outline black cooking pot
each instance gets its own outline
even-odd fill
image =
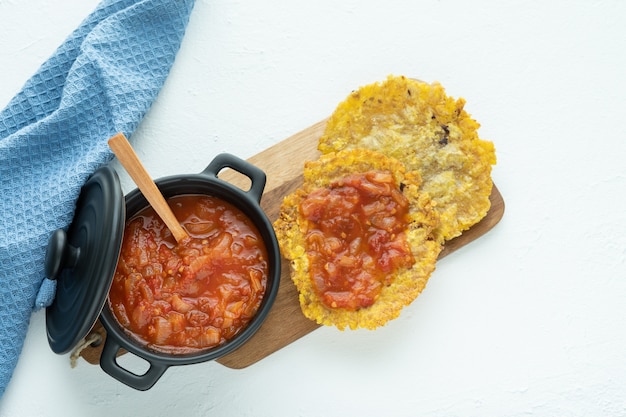
[[[213,360],[232,352],[248,340],[262,324],[274,302],[279,287],[281,262],[278,244],[272,225],[259,205],[266,181],[265,173],[249,163],[229,154],[221,154],[216,157],[205,170],[198,174],[170,176],[154,181],[166,199],[177,195],[190,194],[210,195],[232,204],[238,208],[254,223],[262,237],[267,251],[269,271],[265,293],[261,304],[255,316],[241,332],[224,344],[210,349],[188,354],[171,354],[154,351],[139,344],[129,337],[115,319],[106,302],[121,245],[120,233],[106,234],[106,226],[93,226],[94,218],[105,216],[111,210],[105,210],[102,216],[91,214],[100,205],[107,205],[116,196],[110,197],[108,191],[111,173],[96,172],[95,177],[102,176],[106,178],[91,178],[82,191],[89,194],[90,187],[97,190],[91,194],[106,196],[97,198],[87,197],[89,201],[97,200],[89,204],[79,198],[78,209],[82,205],[90,207],[82,226],[70,227],[67,233],[57,230],[50,241],[46,262],[48,277],[58,279],[56,300],[47,310],[48,339],[53,350],[58,353],[65,353],[87,334],[95,319],[89,324],[68,323],[68,317],[98,314],[107,334],[100,360],[101,368],[110,375],[127,385],[139,390],[146,390],[152,387],[170,366],[186,365]],[[116,359],[122,348],[147,361],[150,366],[144,374],[138,375],[122,367]],[[124,205],[126,215],[120,217],[128,219],[150,204],[137,188],[126,196]],[[224,168],[231,168],[249,178],[251,182],[250,188],[245,191],[217,177]],[[85,277],[75,276],[85,269],[92,274],[94,269],[110,276],[98,278],[107,281],[104,291],[89,289],[89,284],[80,283]],[[113,258],[106,261],[104,266],[83,266],[93,263],[93,255],[104,255]],[[86,300],[87,307],[81,308],[76,307],[76,300],[89,297],[92,293],[101,293],[98,300]],[[94,243],[110,248],[106,250],[94,250],[89,248],[93,239],[101,241]]]

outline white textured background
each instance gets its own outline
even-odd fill
[[[481,123],[480,136],[496,143],[498,162],[492,175],[506,202],[506,216],[492,232],[440,262],[424,293],[393,322],[378,331],[340,332],[330,328],[319,329],[246,370],[232,370],[213,362],[170,369],[150,392],[133,391],[84,361],[70,370],[68,357],[52,354],[46,342],[44,312],[34,314],[24,349],[12,381],[0,403],[0,416],[357,416],[626,416],[626,124],[626,2],[618,1],[356,1],[254,1],[198,0],[173,71],[156,103],[132,140],[152,176],[199,172],[219,152],[228,151],[246,158],[328,116],[351,89],[398,73],[443,84],[451,96],[467,98],[467,110]],[[36,69],[97,4],[97,0],[0,0],[0,107],[4,106]],[[133,186],[122,172],[126,192]]]

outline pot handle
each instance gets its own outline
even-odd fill
[[[151,388],[162,376],[169,366],[161,363],[155,363],[148,361],[151,367],[142,375],[138,375],[120,366],[116,359],[118,353],[122,347],[115,339],[110,336],[106,338],[100,358],[100,367],[108,374],[119,381],[133,388],[141,391],[145,391]]]
[[[251,185],[249,190],[245,192],[254,198],[257,203],[260,202],[266,182],[266,175],[264,171],[248,162],[228,153],[222,153],[215,157],[202,173],[202,174],[210,176],[222,181],[218,176],[219,172],[225,168],[230,168],[248,177],[251,181]]]

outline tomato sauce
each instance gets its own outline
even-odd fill
[[[268,273],[268,261],[266,249],[258,231],[247,216],[231,204],[211,196],[186,195],[169,198],[168,204],[191,238],[178,245],[160,218],[151,207],[144,209],[127,221],[120,257],[109,294],[109,304],[119,324],[138,342],[152,349],[169,353],[184,354],[221,345],[239,333],[254,316],[260,305],[266,288]]]
[[[333,183],[329,187],[316,190],[303,199],[299,208],[308,225],[305,235],[313,288],[326,306],[354,311],[373,304],[384,286],[389,285],[398,269],[410,267],[415,262],[406,238],[406,232],[409,222],[408,201],[396,185],[391,172],[372,171],[365,173],[352,174]]]

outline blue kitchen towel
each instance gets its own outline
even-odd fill
[[[95,169],[113,159],[106,140],[119,131],[130,137],[155,99],[169,72],[179,49],[195,0],[103,0],[97,7],[25,84],[22,89],[0,113],[0,398],[13,373],[22,349],[32,311],[50,305],[54,298],[55,284],[44,277],[44,257],[49,236],[55,229],[68,227],[73,217],[75,204],[82,186]]]

